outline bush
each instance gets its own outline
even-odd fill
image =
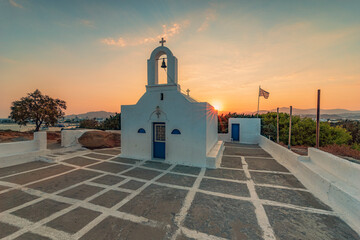
[[[108,117],[110,118],[106,118],[106,120],[100,124],[99,128],[103,130],[121,130],[121,114],[119,113],[117,113],[113,116]]]
[[[86,120],[81,120],[79,124],[79,128],[95,129],[98,129],[99,127],[99,123],[94,119],[84,119]]]
[[[316,122],[309,118],[301,118],[298,116],[292,116],[292,126],[291,145],[316,146]],[[340,126],[330,126],[330,124],[326,122],[320,122],[320,146],[324,146],[334,144],[347,144],[351,142],[352,138],[351,134],[345,129]],[[261,119],[261,134],[274,140],[277,136],[277,113],[269,113],[258,115]],[[287,145],[288,141],[289,125],[290,115],[285,113],[279,113],[279,140]],[[239,115],[235,113],[231,113],[219,116],[219,132],[228,133],[228,119],[231,118],[242,117],[253,118],[257,115]]]
[[[355,143],[350,147],[355,150],[360,151],[360,144]]]
[[[349,142],[352,144],[357,143],[355,144],[360,144],[360,121],[354,120],[342,120],[340,121],[331,125],[335,126],[339,126],[345,129],[351,134],[352,138],[353,139]]]
[[[106,121],[100,123],[95,119],[91,119],[81,120],[79,126],[79,128],[95,129],[106,130],[121,130],[121,114],[117,113],[113,116],[111,116],[105,120]]]

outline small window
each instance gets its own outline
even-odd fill
[[[138,133],[146,133],[146,131],[142,128],[141,127],[138,131]]]
[[[177,129],[173,129],[171,133],[172,134],[181,134],[181,132]]]
[[[160,98],[162,101],[164,98],[164,94],[162,92]]]
[[[155,124],[155,141],[160,142],[165,142],[165,124]]]

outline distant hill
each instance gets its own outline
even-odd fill
[[[93,111],[95,112],[90,112],[79,114],[66,115],[65,118],[66,119],[72,119],[76,117],[80,118],[81,119],[85,119],[102,118],[107,118],[111,115],[115,115],[115,112],[97,111]]]
[[[332,119],[347,119],[360,120],[360,111],[352,111],[345,109],[322,109],[320,110],[321,118]],[[316,116],[316,110],[315,108],[307,109],[301,109],[293,108],[293,115],[298,115],[304,117],[308,117],[312,118]],[[280,112],[289,113],[290,111],[289,107],[282,107],[278,109]],[[278,111],[275,109],[271,109],[273,110],[260,110],[259,113],[261,114],[263,113],[274,112]],[[257,112],[253,112],[254,115]]]

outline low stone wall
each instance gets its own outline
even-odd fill
[[[360,189],[360,164],[355,163],[345,160],[341,158],[315,148],[308,148],[308,154],[312,162],[321,168],[325,170],[331,174],[335,176],[340,180],[345,182],[349,185],[353,186],[358,189]]]
[[[30,141],[25,141],[6,143],[0,143],[0,167],[5,167],[14,165],[27,162],[33,161],[39,156],[47,153],[47,132],[34,132],[34,139]]]
[[[93,129],[82,129],[80,130],[62,130],[61,133],[61,146],[64,147],[76,147],[76,146],[80,148],[81,146],[78,141],[78,140],[85,132],[92,131],[97,131]]]
[[[360,166],[356,164],[317,149],[309,148],[309,156],[301,156],[281,146],[262,136],[259,136],[259,145],[279,162],[289,169],[301,182],[306,187],[317,197],[332,208],[356,231],[360,234],[360,189],[359,184],[360,170]]]
[[[219,140],[213,147],[209,153],[207,154],[206,167],[208,168],[215,169],[219,167],[220,167],[221,161],[225,147],[224,142]]]
[[[220,141],[224,141],[228,142],[231,141],[230,134],[228,133],[218,133],[218,140]]]

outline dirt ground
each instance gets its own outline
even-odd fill
[[[33,132],[22,132],[7,130],[1,130],[0,133],[0,143],[13,142],[21,141],[25,141],[32,140],[33,138]]]
[[[333,144],[334,145],[329,145],[324,147],[320,147],[320,150],[327,152],[334,155],[348,160],[352,162],[359,163],[360,165],[360,154],[358,150],[353,149],[352,150],[350,146],[343,145],[339,145]],[[291,151],[292,151],[300,155],[307,156],[308,154],[308,146],[291,146]],[[287,148],[287,145],[286,145],[282,143],[278,143],[282,146]]]
[[[0,143],[14,142],[21,141],[26,141],[33,140],[33,131],[26,132],[22,132],[9,130],[0,130]],[[47,131],[47,137],[48,143],[60,143],[61,141],[61,132],[59,131]]]

